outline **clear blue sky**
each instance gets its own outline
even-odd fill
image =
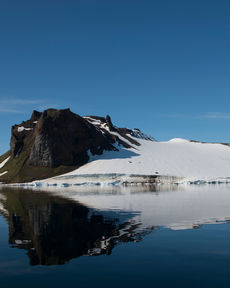
[[[81,115],[103,115],[110,114],[114,123],[119,126],[138,127],[158,139],[163,140],[178,137],[208,141],[230,141],[230,0],[225,0],[148,0],[81,0],[43,0],[1,0],[0,6],[0,154],[8,150],[11,126],[29,118],[33,109],[43,110],[50,107],[59,108],[70,107],[72,111]]]

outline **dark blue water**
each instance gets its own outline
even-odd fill
[[[147,231],[137,229],[136,223],[129,224],[127,219],[133,219],[138,214],[121,211],[100,211],[85,206],[79,203],[45,193],[8,189],[1,189],[2,204],[0,220],[0,287],[158,287],[229,287],[230,263],[230,227],[229,223],[201,225],[196,229],[173,230],[159,226]]]

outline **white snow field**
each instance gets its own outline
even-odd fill
[[[128,130],[130,129],[123,130],[116,127],[111,131],[107,123],[93,117],[84,117],[88,122],[96,127],[102,134],[109,133],[116,140],[114,145],[119,151],[106,151],[101,155],[93,155],[88,151],[89,159],[88,163],[69,173],[48,179],[33,182],[28,184],[37,186],[44,185],[56,185],[60,186],[77,185],[105,185],[136,184],[171,183],[193,183],[197,184],[206,183],[230,183],[230,144],[212,143],[203,143],[177,138],[171,140],[166,142],[157,142],[151,137],[144,134],[138,129]],[[9,160],[8,158],[0,164],[0,168]],[[124,142],[128,148],[123,147]]]
[[[146,175],[152,175],[157,174],[161,175],[185,177],[223,177],[230,176],[230,147],[219,144],[210,144],[194,143],[184,140],[173,139],[168,142],[156,142],[137,139],[141,146],[129,149],[122,148],[119,152],[105,152],[103,156],[91,157],[91,161],[87,164],[76,170],[65,175],[86,174],[97,174],[112,173]]]
[[[149,176],[155,175],[158,183],[194,183],[198,184],[203,183],[230,183],[230,146],[222,144],[203,143],[193,142],[182,139],[173,139],[167,142],[159,142],[134,138],[142,145],[138,146],[132,144],[132,148],[127,149],[121,145],[117,147],[120,151],[106,151],[101,155],[92,156],[89,152],[90,159],[89,162],[78,169],[66,174],[52,178],[40,181],[36,181],[35,185],[40,185],[44,184],[51,185],[60,185],[64,186],[73,185],[87,185],[92,184],[96,185],[119,184],[145,183]]]

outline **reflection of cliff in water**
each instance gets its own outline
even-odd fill
[[[0,195],[1,209],[2,213],[9,223],[9,243],[14,247],[28,250],[31,265],[54,265],[63,264],[74,258],[84,255],[91,255],[110,254],[115,244],[121,241],[137,241],[141,239],[141,235],[133,233],[137,226],[129,221],[132,217],[131,213],[124,214],[120,217],[119,213],[102,212],[94,211],[80,204],[64,198],[52,196],[47,193],[28,191],[30,190],[3,188]]]

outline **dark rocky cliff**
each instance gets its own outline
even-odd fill
[[[50,109],[41,113],[34,111],[30,120],[21,123],[12,127],[11,148],[11,155],[13,158],[18,157],[23,150],[24,149],[26,140],[31,139],[33,143],[29,152],[28,164],[32,166],[49,167],[57,167],[61,165],[68,166],[78,166],[86,163],[89,158],[87,152],[88,150],[93,154],[102,154],[104,150],[117,150],[112,144],[116,141],[108,135],[105,136],[86,120],[78,115],[73,113],[69,109],[61,110]]]
[[[34,131],[34,140],[29,159],[29,164],[35,166],[56,167],[60,165],[72,166],[85,164],[89,160],[87,152],[89,150],[94,154],[101,154],[105,150],[114,150],[115,148],[111,145],[114,141],[112,138],[105,137],[91,124],[83,118],[73,113],[68,109],[66,110],[46,110],[39,118]]]
[[[137,129],[132,130],[125,128],[119,128],[114,126],[109,115],[105,117],[90,116],[82,117],[72,112],[68,109],[56,110],[58,109],[49,109],[42,112],[34,111],[30,119],[12,127],[11,132],[10,151],[0,157],[1,162],[10,156],[10,159],[3,168],[0,168],[0,181],[8,183],[13,182],[25,182],[42,179],[65,173],[75,169],[86,163],[89,159],[89,154],[94,155],[101,155],[105,150],[110,151],[118,151],[120,145],[128,149],[134,145],[139,146],[138,137],[142,137],[141,132]]]

